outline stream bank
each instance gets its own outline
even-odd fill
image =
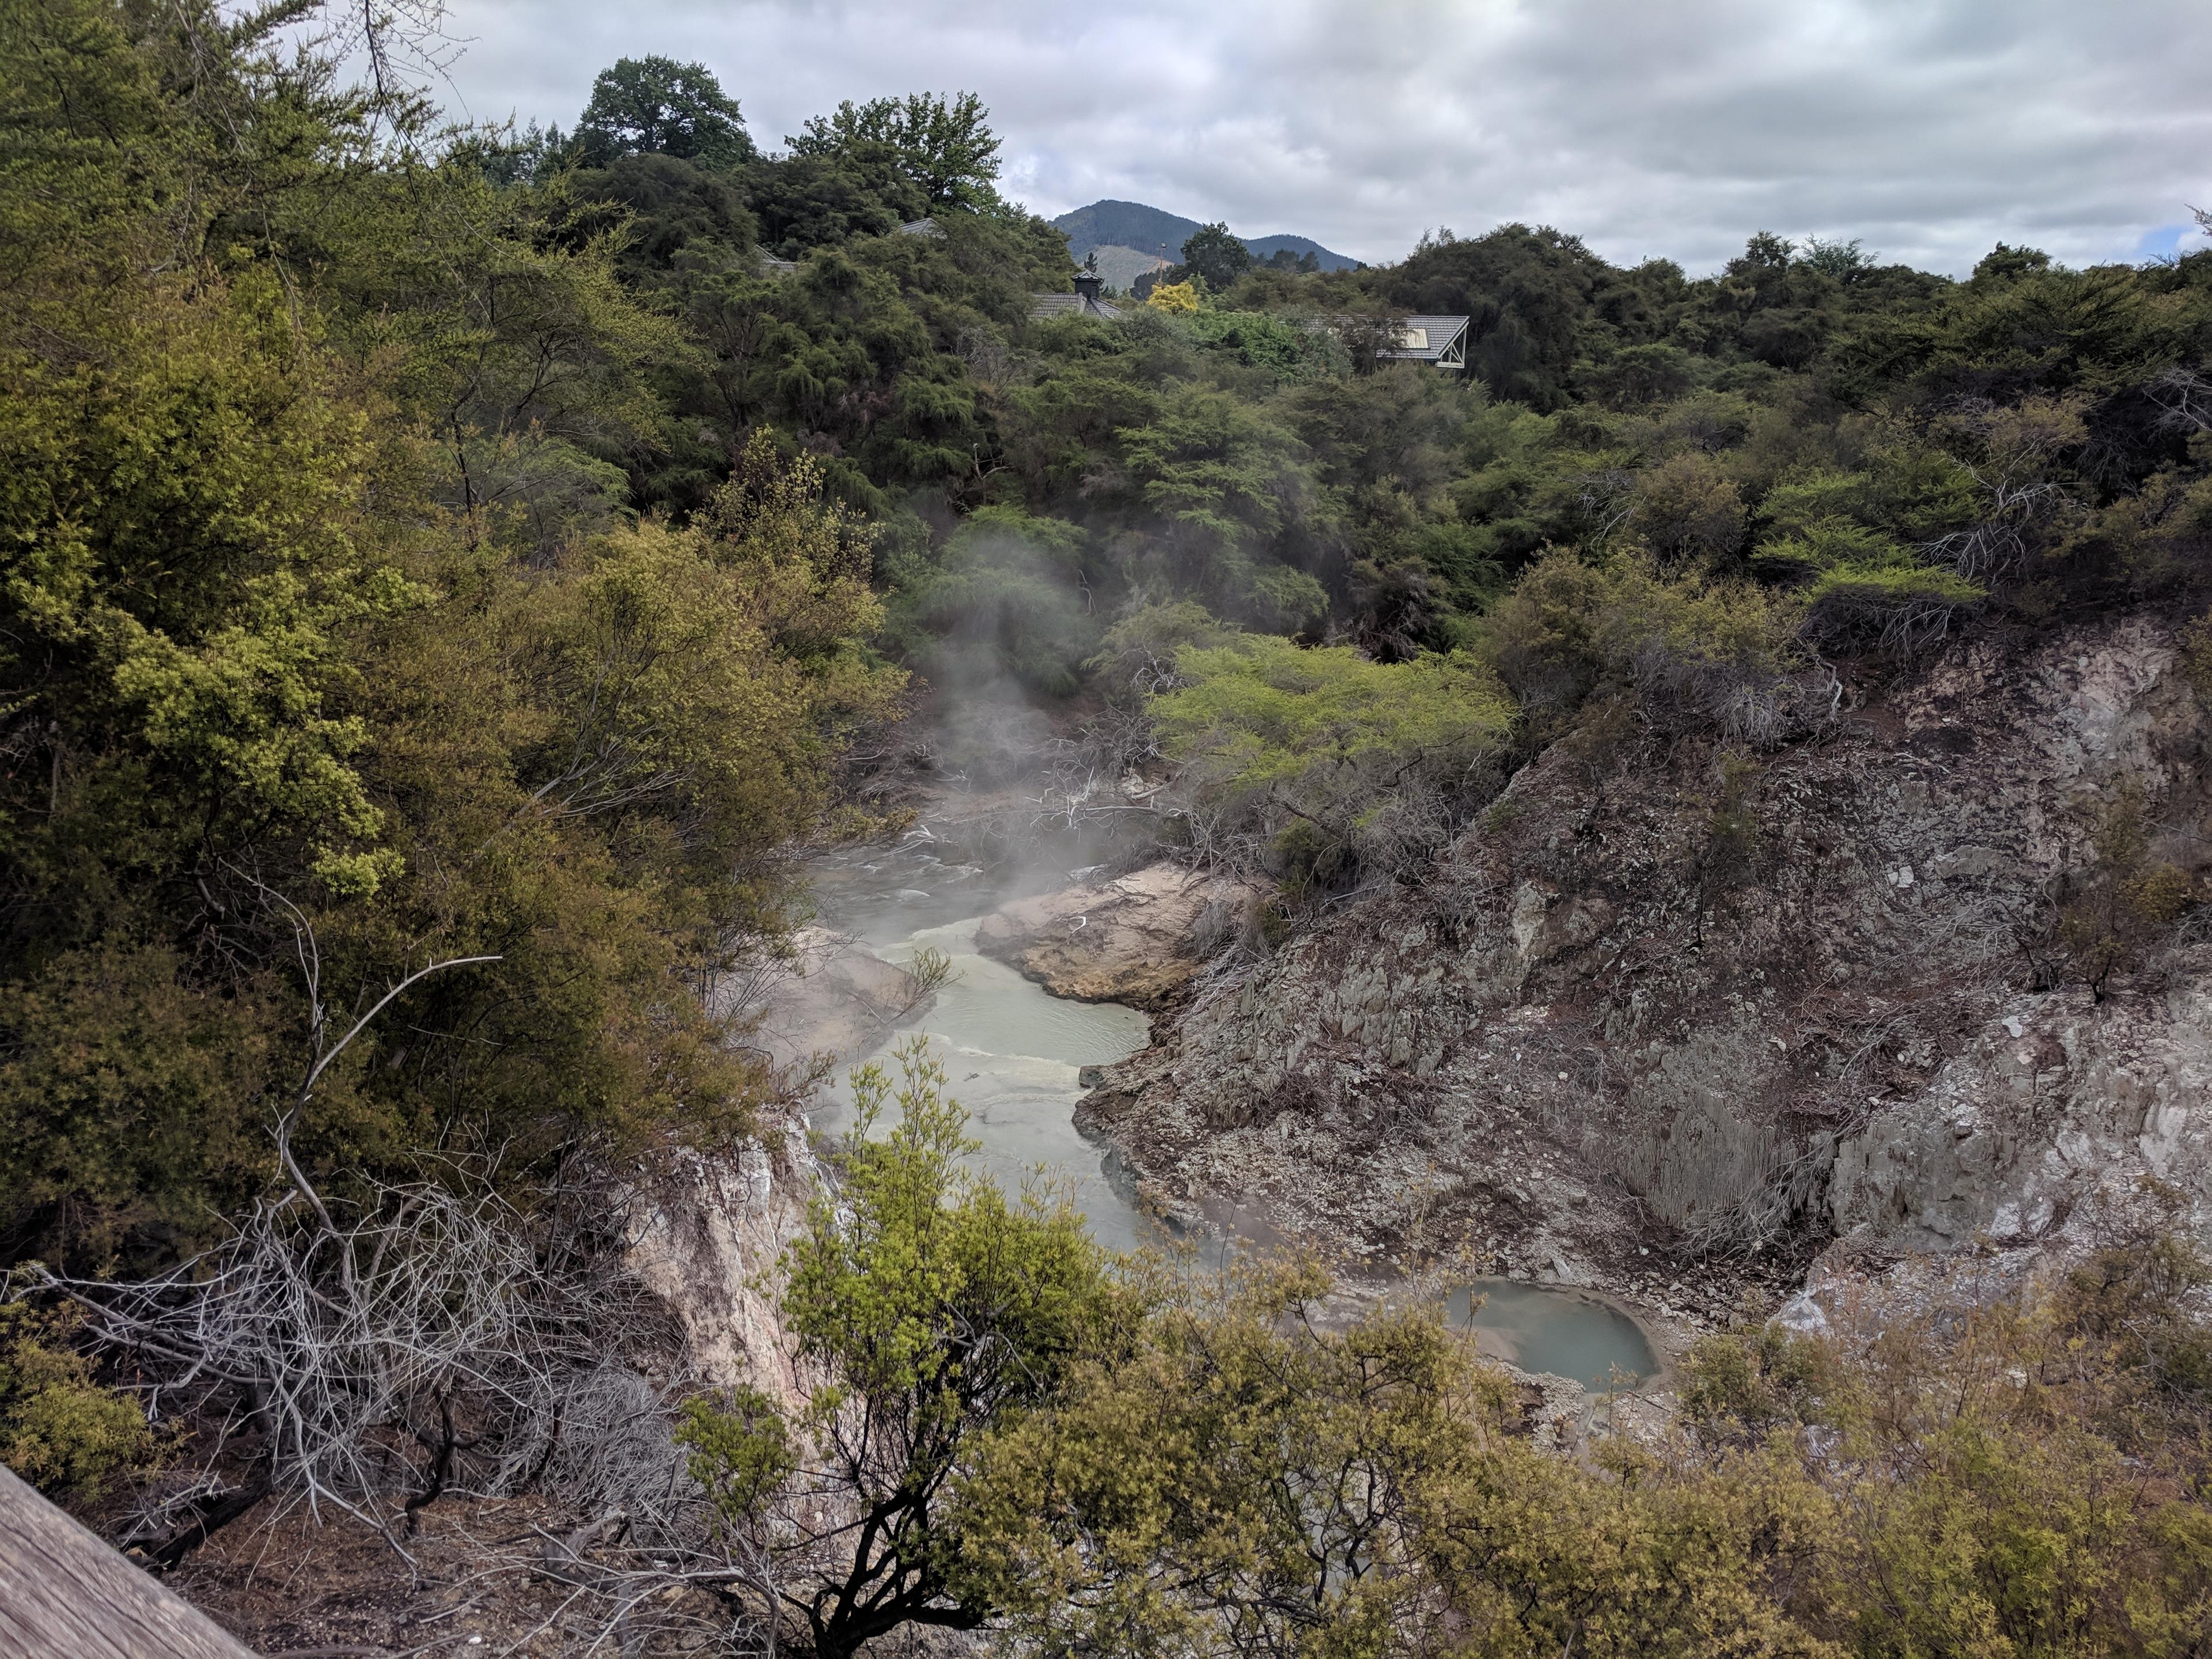
[[[841,942],[818,985],[830,1002],[848,997],[848,986],[932,956],[950,977],[931,994],[882,997],[870,1040],[844,1050],[840,1071],[816,1098],[809,1115],[816,1134],[843,1133],[852,1124],[851,1069],[918,1036],[943,1066],[978,1146],[972,1164],[1011,1191],[1041,1176],[1065,1190],[1103,1243],[1125,1252],[1194,1232],[1234,1244],[1323,1243],[1279,1231],[1257,1211],[1222,1200],[1188,1212],[1152,1205],[1122,1170],[1117,1152],[1079,1132],[1077,1107],[1099,1078],[1150,1048],[1156,1019],[1171,1019],[1206,954],[1199,942],[1209,930],[1232,928],[1249,912],[1251,893],[1241,884],[1161,865],[1115,877],[1097,870],[1030,870],[1025,880],[1000,885],[946,833],[926,823],[895,843],[823,854],[814,869],[820,933]],[[1607,1397],[1617,1384],[1624,1404],[1657,1390],[1680,1343],[1606,1295],[1504,1278],[1468,1282],[1421,1281],[1423,1295],[1443,1295],[1450,1323],[1473,1326],[1481,1349],[1520,1379],[1530,1417],[1563,1446],[1607,1417]],[[1342,1316],[1402,1295],[1416,1282],[1386,1263],[1331,1252],[1346,1265],[1334,1306]],[[1101,994],[1115,988],[1150,1004],[1155,1016]],[[1066,885],[1029,892],[1055,875]]]

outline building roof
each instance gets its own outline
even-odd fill
[[[930,216],[915,221],[903,222],[897,228],[897,234],[908,235],[942,239],[946,234]]]
[[[1032,319],[1039,319],[1066,315],[1085,315],[1109,320],[1118,320],[1122,315],[1121,309],[1100,297],[1078,293],[1032,294],[1030,314]]]
[[[200,1612],[0,1466],[0,1626],[12,1659],[252,1659],[252,1654]]]
[[[1467,336],[1470,319],[1468,316],[1416,315],[1404,318],[1398,348],[1378,350],[1378,357],[1430,362],[1442,368],[1464,368]]]

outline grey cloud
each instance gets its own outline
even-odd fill
[[[617,57],[656,52],[706,61],[742,100],[757,136],[770,145],[838,99],[921,89],[978,91],[1006,142],[1009,187],[1048,215],[1106,195],[1134,199],[1257,234],[1295,230],[1371,261],[1400,258],[1425,227],[1449,223],[1464,234],[1516,218],[1575,231],[1613,259],[1663,257],[1711,270],[1757,229],[1860,238],[1892,258],[1961,271],[1996,240],[2029,241],[2073,264],[2126,258],[2212,195],[2212,9],[2197,0],[1218,0],[1209,6],[1130,0],[1110,8],[1001,0],[746,0],[618,8],[599,0],[453,0],[453,25],[475,40],[453,79],[473,115],[572,121],[597,70]]]

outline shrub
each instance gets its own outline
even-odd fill
[[[1933,565],[1892,538],[1844,517],[1825,516],[1791,533],[1761,542],[1754,556],[1763,569],[1798,578],[1807,637],[1826,648],[1872,648],[1891,655],[1909,656],[1946,635],[1958,613],[1978,606],[1988,596],[1988,589],[1952,570]]]
[[[1076,667],[1097,639],[1084,575],[1085,534],[1072,524],[1002,507],[985,507],[964,521],[933,565],[914,560],[896,574],[901,585],[889,605],[888,641],[939,683],[975,687],[1005,676],[1032,692],[1063,697],[1077,689]]]
[[[1187,647],[1215,647],[1234,637],[1237,631],[1215,618],[1196,600],[1181,600],[1144,606],[1122,618],[1104,634],[1099,652],[1085,664],[1100,696],[1116,704],[1139,703],[1152,695],[1173,690],[1182,683],[1176,665],[1180,653]]]
[[[1569,551],[1553,550],[1534,564],[1487,619],[1484,648],[1531,718],[1536,738],[1547,738],[1565,727],[1585,701],[1603,688],[1628,692],[1644,726],[1668,738],[1711,732],[1733,742],[1764,746],[1779,740],[1803,714],[1802,695],[1789,677],[1802,665],[1793,642],[1797,611],[1790,600],[1750,584],[1662,577],[1645,559],[1626,557],[1609,566],[1594,566]]]
[[[148,1462],[155,1447],[143,1413],[131,1398],[96,1383],[90,1362],[68,1345],[71,1321],[18,1302],[0,1304],[0,1458],[26,1481],[50,1493],[86,1497],[117,1474]]]
[[[1283,639],[1247,635],[1216,647],[1186,647],[1176,660],[1184,684],[1152,705],[1164,750],[1185,767],[1178,787],[1203,850],[1246,868],[1267,871],[1294,884],[1342,890],[1370,875],[1405,874],[1422,855],[1441,847],[1494,789],[1515,714],[1495,676],[1470,656],[1423,654],[1404,664],[1380,665],[1346,647],[1301,648]]]
[[[919,1038],[898,1049],[898,1083],[873,1065],[854,1072],[855,1127],[838,1153],[839,1189],[815,1196],[805,1228],[785,1252],[782,1311],[803,1368],[819,1382],[799,1424],[787,1425],[773,1401],[753,1389],[690,1404],[678,1437],[691,1449],[690,1468],[730,1528],[757,1528],[778,1564],[775,1617],[796,1614],[819,1659],[847,1659],[866,1643],[908,1626],[974,1630],[991,1615],[990,1595],[967,1572],[956,1498],[994,1432],[1053,1398],[1073,1364],[1129,1312],[1079,1212],[1041,1192],[1011,1200],[996,1183],[964,1170],[966,1113],[948,1096],[946,1075]],[[781,1491],[791,1501],[764,1528],[764,1507]],[[896,1097],[898,1120],[875,1133],[880,1112]]]
[[[1638,479],[1629,525],[1664,562],[1677,563],[1717,561],[1737,554],[1744,537],[1747,516],[1736,486],[1710,458],[1695,453],[1673,456],[1645,471]]]
[[[1701,1443],[1708,1446],[1760,1441],[1778,1427],[1790,1430],[1826,1422],[1836,1408],[1835,1396],[1842,1381],[1836,1355],[1829,1346],[1769,1323],[1750,1332],[1732,1332],[1700,1338],[1683,1361],[1678,1392],[1684,1423]]]
[[[2086,983],[2100,1000],[2111,977],[2141,967],[2148,953],[2179,916],[2197,902],[2197,884],[2188,872],[2154,856],[2148,805],[2139,785],[2122,787],[2096,809],[2091,836],[2096,856],[2087,866],[2063,878],[2053,933],[2069,973]]]
[[[1324,330],[1307,327],[1265,313],[1197,309],[1182,313],[1182,325],[1200,344],[1233,356],[1244,366],[1265,369],[1285,380],[1301,381],[1319,379],[1344,366],[1344,351],[1333,335]],[[1158,306],[1161,290],[1157,289],[1149,303]]]

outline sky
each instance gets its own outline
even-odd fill
[[[1885,259],[1962,275],[1998,240],[2040,247],[2069,265],[2139,259],[2206,246],[2190,205],[2212,206],[2212,0],[448,0],[447,27],[466,43],[443,96],[471,118],[573,124],[598,70],[625,55],[702,61],[739,100],[755,139],[768,149],[844,97],[975,90],[1004,143],[1006,192],[1048,216],[1105,197],[1141,202],[1254,236],[1289,231],[1370,263],[1398,259],[1431,227],[1469,235],[1512,220],[1558,226],[1615,262],[1671,258],[1695,274],[1714,270],[1757,230],[1859,241]]]

